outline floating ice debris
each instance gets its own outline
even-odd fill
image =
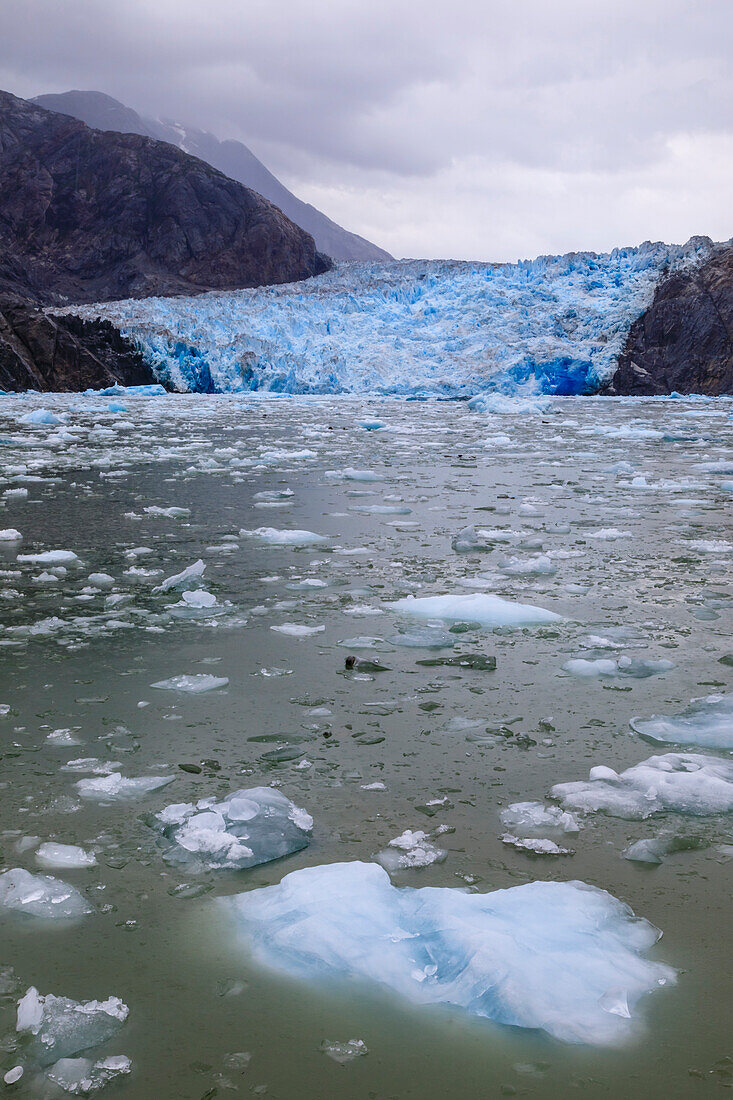
[[[328,541],[326,537],[308,530],[282,530],[269,527],[262,527],[252,530],[240,529],[240,537],[251,536],[269,545],[273,545],[298,547],[316,544]]]
[[[521,802],[511,804],[501,811],[500,817],[503,825],[518,832],[531,832],[552,830],[567,833],[578,833],[583,826],[572,813],[563,810],[556,806],[547,806],[540,802]]]
[[[61,1059],[69,1058],[109,1040],[117,1033],[127,1018],[130,1009],[116,996],[103,1001],[78,1002],[66,997],[51,994],[41,995],[35,987],[30,987],[18,1003],[16,1031],[29,1039],[29,1051],[32,1058],[42,1066],[49,1066]]]
[[[296,806],[281,792],[269,787],[256,787],[237,791],[220,801],[210,797],[194,803],[172,804],[156,815],[155,820],[170,840],[171,846],[166,854],[168,862],[186,865],[193,870],[224,869],[244,869],[277,859],[307,847],[314,821],[306,811]]]
[[[386,422],[376,419],[362,419],[357,421],[357,426],[369,431],[375,431],[383,429],[387,427]]]
[[[501,415],[511,414],[516,415],[536,414],[546,411],[550,404],[550,400],[546,397],[527,398],[513,397],[507,397],[500,393],[491,393],[474,396],[468,403],[468,407],[473,411]]]
[[[168,591],[172,589],[182,589],[189,588],[196,585],[199,579],[204,573],[206,566],[202,559],[198,559],[197,561],[179,573],[171,576],[164,580],[160,585],[153,589],[153,593],[160,593]],[[141,551],[149,552],[147,548],[136,548],[135,556],[140,556]],[[129,550],[128,554],[134,553]]]
[[[98,588],[107,588],[112,586],[115,582],[113,577],[105,573],[98,572],[89,574],[88,579],[90,584]]]
[[[556,572],[556,567],[548,556],[543,554],[524,559],[510,556],[499,568],[502,573],[512,576],[534,575],[541,576],[553,576]]]
[[[618,676],[624,676],[637,679],[644,679],[670,670],[675,667],[674,663],[668,660],[653,661],[649,660],[621,657],[617,660],[609,658],[588,659],[578,658],[568,661],[562,666],[564,670],[577,677],[584,678],[612,678]]]
[[[320,1051],[339,1064],[347,1064],[357,1058],[368,1054],[368,1049],[364,1041],[360,1039],[353,1039],[343,1042],[325,1039],[320,1045]]]
[[[705,839],[697,836],[682,836],[672,835],[643,839],[638,841],[628,847],[623,854],[624,858],[631,861],[658,865],[662,863],[665,856],[676,852],[698,850],[707,846]]]
[[[19,554],[17,558],[18,562],[25,562],[37,564],[56,565],[67,565],[78,561],[78,555],[72,551],[66,550],[53,550],[44,552],[32,554]]]
[[[388,847],[377,855],[377,860],[386,870],[391,871],[426,867],[445,860],[447,852],[432,843],[425,832],[421,830],[407,830],[389,842]]]
[[[347,467],[342,470],[333,470],[325,471],[324,477],[335,480],[346,480],[367,483],[371,483],[381,481],[381,477],[371,470]]]
[[[297,637],[304,637],[320,633],[325,631],[325,625],[321,625],[312,627],[303,624],[291,623],[270,626],[271,630],[288,636]]]
[[[97,862],[95,855],[78,846],[49,842],[45,842],[39,846],[36,852],[36,861],[42,866],[50,869],[67,868],[86,868],[95,866]]]
[[[17,542],[22,541],[23,536],[17,529],[11,528],[0,530],[0,542]]]
[[[454,647],[456,641],[456,637],[441,627],[428,627],[403,632],[388,639],[389,643],[401,647],[434,649]]]
[[[660,932],[608,893],[580,882],[535,882],[481,895],[448,888],[397,889],[379,865],[356,862],[312,867],[290,873],[278,884],[219,901],[233,914],[260,962],[312,982],[337,975],[376,982],[421,1005],[443,1004],[507,1025],[539,1029],[568,1042],[612,1044],[630,1035],[640,1024],[631,1014],[642,996],[676,979],[672,968],[642,956],[658,939]],[[617,1009],[621,999],[627,1007],[622,1015]]]
[[[226,687],[230,680],[226,677],[217,677],[211,674],[203,674],[179,675],[154,683],[150,686],[157,689],[183,692],[191,694],[199,694]]]
[[[200,589],[185,591],[182,594],[182,602],[189,607],[197,609],[207,609],[213,607],[218,603],[216,597],[213,593]]]
[[[106,776],[79,780],[75,785],[80,797],[102,801],[111,801],[133,799],[151,792],[169,784],[175,778],[171,776],[154,776],[135,778],[124,778],[119,771]]]
[[[61,419],[51,412],[50,410],[41,408],[27,412],[18,418],[18,422],[22,424],[56,426],[62,423]]]
[[[190,515],[190,509],[183,507],[170,507],[166,508],[154,505],[143,508],[144,513],[155,517],[168,518],[182,518]]]
[[[72,1095],[87,1095],[102,1088],[113,1079],[131,1072],[132,1062],[126,1055],[108,1057],[95,1062],[86,1058],[61,1058],[47,1070],[46,1075],[51,1082]]]
[[[733,694],[714,694],[695,699],[678,715],[653,715],[649,718],[633,717],[630,722],[632,729],[646,739],[665,744],[693,745],[705,748],[733,749]]]
[[[55,920],[72,919],[92,912],[92,908],[81,893],[72,886],[50,876],[33,874],[21,868],[13,868],[0,875],[0,907],[28,914],[35,917]]]
[[[574,850],[561,847],[553,841],[546,838],[522,838],[509,834],[504,834],[501,838],[502,842],[506,845],[531,854],[541,856],[557,856],[574,854]]]
[[[451,594],[428,597],[407,597],[387,604],[392,609],[423,617],[442,619],[448,621],[473,621],[485,626],[518,626],[562,621],[560,615],[533,605],[507,601],[497,596],[485,593]]]
[[[675,812],[700,816],[733,811],[733,762],[696,754],[670,753],[650,758],[619,773],[607,766],[596,766],[590,770],[589,780],[556,784],[550,794],[569,809],[584,812],[605,812],[612,816],[631,820],[646,818],[656,813]]]
[[[733,552],[733,543],[725,540],[698,540],[687,541],[685,545],[703,554],[716,554],[727,555]]]
[[[3,1077],[3,1082],[9,1086],[15,1084],[23,1077],[24,1069],[21,1065],[17,1065],[6,1072]]]

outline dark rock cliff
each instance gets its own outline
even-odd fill
[[[0,91],[0,291],[13,292],[47,304],[109,300],[122,297],[181,294],[301,280],[326,270],[331,261],[317,252],[312,238],[263,197],[169,144],[140,136],[93,130],[78,121]]]
[[[716,395],[733,393],[733,246],[722,246],[710,259],[691,271],[675,273],[659,284],[651,305],[632,326],[616,372],[605,392],[610,394],[639,396],[668,394],[674,392]]]
[[[156,381],[140,352],[107,321],[86,321],[73,316],[51,317],[21,299],[0,296],[0,390],[78,391],[88,388],[103,388],[118,383],[126,386],[152,383]]]

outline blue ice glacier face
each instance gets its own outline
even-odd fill
[[[510,264],[440,261],[341,264],[321,277],[292,284],[184,298],[133,300],[73,310],[86,316],[106,316],[137,342],[160,379],[180,390],[200,392],[351,393],[469,397],[489,391],[562,395],[590,393],[612,375],[631,323],[650,304],[656,284],[665,271],[698,263],[713,247],[707,238],[694,238],[683,247],[649,243],[604,254],[577,253]]]
[[[311,982],[340,979],[376,982],[421,1006],[447,1006],[506,1025],[538,1029],[567,1042],[615,1044],[639,1028],[634,1007],[645,994],[675,980],[675,971],[662,963],[643,958],[660,932],[607,892],[580,882],[536,882],[483,894],[452,888],[396,888],[383,868],[373,863],[354,862],[304,868],[289,874],[278,884],[218,901],[234,918],[257,958],[266,965]]]

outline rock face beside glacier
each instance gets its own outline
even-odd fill
[[[127,386],[155,383],[152,371],[137,348],[106,320],[85,321],[72,316],[53,318],[28,303],[15,298],[0,297],[0,390],[77,391],[90,387],[102,388],[117,384]]]
[[[674,273],[657,287],[652,304],[633,324],[608,392],[623,395],[662,395],[674,392],[720,395],[733,393],[733,247],[725,247],[716,252],[708,261],[693,269]]]
[[[329,260],[318,253],[312,238],[261,196],[169,144],[130,134],[105,133],[0,91],[0,289],[42,303],[98,301],[130,296],[191,293],[304,279],[328,269]]]

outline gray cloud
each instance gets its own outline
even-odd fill
[[[733,167],[733,65],[729,57],[733,15],[730,0],[558,0],[277,0],[3,0],[0,85],[23,96],[78,87],[104,90],[144,113],[173,117],[246,142],[293,190],[348,226],[401,254],[444,255],[504,259],[539,251],[610,246],[662,235],[679,239],[693,231],[728,237],[726,185]]]

